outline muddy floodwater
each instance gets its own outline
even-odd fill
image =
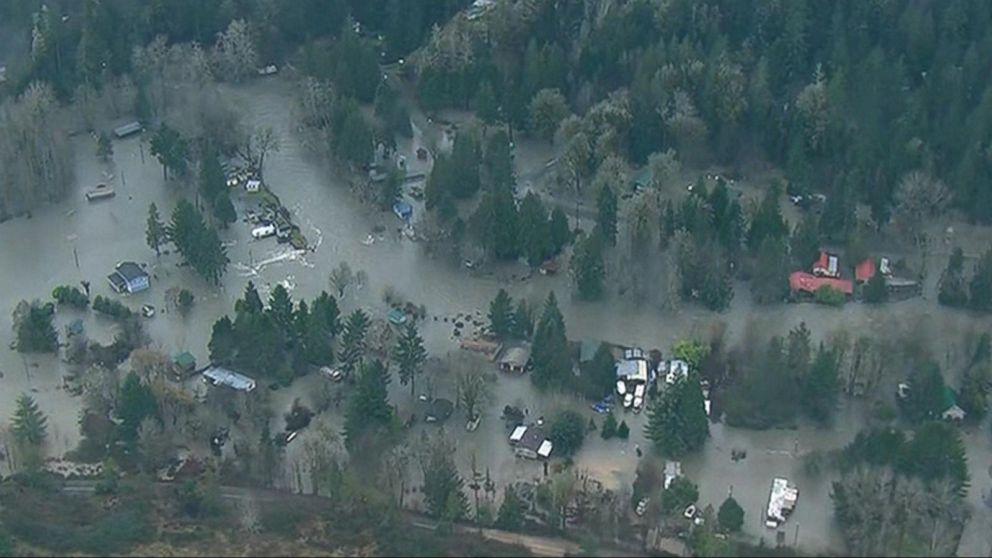
[[[428,312],[422,331],[429,353],[441,356],[458,347],[450,319],[460,314],[483,320],[490,300],[501,286],[515,296],[539,302],[554,288],[572,340],[599,339],[666,351],[679,339],[725,325],[728,344],[737,342],[750,326],[765,334],[782,333],[805,320],[817,339],[839,328],[867,331],[925,321],[949,339],[977,326],[989,327],[988,320],[936,307],[932,279],[923,298],[875,308],[853,303],[839,310],[811,305],[783,305],[770,308],[751,307],[747,288],[739,285],[731,308],[721,315],[689,307],[675,314],[614,296],[600,303],[573,302],[566,274],[520,280],[524,267],[504,266],[492,273],[469,270],[445,259],[427,257],[421,245],[398,234],[401,223],[392,213],[377,212],[361,204],[329,167],[308,153],[295,134],[288,86],[277,80],[260,82],[228,92],[249,125],[271,125],[281,141],[279,150],[267,156],[264,172],[267,183],[291,211],[315,250],[298,253],[272,239],[251,241],[247,225],[240,221],[221,233],[232,263],[220,287],[211,287],[178,264],[176,254],[157,256],[146,245],[144,235],[148,204],[154,201],[165,219],[180,197],[195,198],[195,186],[163,182],[162,170],[141,136],[115,142],[112,166],[96,160],[93,138],[77,135],[76,185],[64,202],[35,211],[31,219],[20,218],[0,224],[0,394],[0,417],[10,417],[18,394],[30,391],[50,418],[50,454],[57,455],[75,446],[79,437],[77,421],[83,400],[60,389],[66,366],[56,357],[19,354],[7,348],[13,339],[10,314],[19,299],[48,298],[54,286],[91,281],[93,293],[119,298],[105,280],[118,260],[148,262],[153,274],[151,290],[123,299],[133,310],[150,303],[161,311],[145,323],[153,346],[169,354],[187,349],[205,364],[211,326],[217,317],[233,311],[233,302],[252,279],[264,296],[279,281],[297,298],[311,298],[328,287],[328,274],[340,261],[368,274],[363,286],[350,288],[341,302],[343,312],[362,307],[374,317],[386,316],[381,294],[389,286]],[[705,449],[683,463],[683,472],[701,485],[701,503],[718,507],[730,489],[746,511],[746,533],[772,544],[775,534],[763,527],[762,516],[772,476],[786,476],[801,486],[798,511],[785,526],[786,540],[812,551],[842,550],[842,540],[833,525],[829,475],[806,480],[798,457],[807,451],[840,447],[851,440],[863,422],[860,404],[843,405],[833,428],[754,432],[714,424]],[[471,454],[499,482],[542,476],[539,464],[515,460],[506,443],[506,432],[497,415],[506,403],[527,407],[531,419],[562,406],[574,406],[593,417],[588,405],[568,397],[535,393],[528,378],[500,376],[478,432],[466,433],[463,414],[457,411],[446,427],[458,445],[458,465],[467,473]],[[593,433],[575,459],[577,465],[613,488],[630,487],[638,459],[634,446],[648,450],[642,414],[625,416],[633,432],[629,441],[603,441]],[[988,431],[967,432],[972,479],[969,497],[973,519],[964,539],[974,552],[988,552],[989,512],[983,501],[992,487],[987,469],[990,459]],[[57,328],[82,315],[89,337],[106,342],[112,338],[113,328],[105,319],[61,309],[57,312]],[[279,417],[297,396],[306,398],[320,378],[313,375],[273,394],[274,412]],[[163,310],[166,290],[187,287],[196,292],[196,304],[187,318]],[[116,198],[86,203],[83,192],[98,182],[109,182],[117,188]],[[412,404],[409,390],[393,381],[392,397],[403,413]],[[420,133],[399,146],[411,162],[420,143]],[[747,459],[736,462],[730,460],[731,448],[747,449]],[[386,228],[370,245],[363,242],[378,223]],[[518,165],[544,165],[541,157],[518,157]],[[288,461],[299,457],[303,443],[296,442],[288,448]],[[942,269],[947,256],[935,255],[935,269]],[[454,396],[451,385],[439,387],[440,395]],[[534,174],[534,168],[517,168],[519,176]],[[330,411],[329,420],[340,421],[340,412]],[[461,335],[472,334],[472,325],[466,324]],[[423,207],[414,203],[416,222]],[[244,200],[234,200],[240,213]]]

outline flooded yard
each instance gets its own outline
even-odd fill
[[[449,318],[461,313],[483,316],[498,289],[505,288],[514,297],[540,302],[554,289],[571,339],[597,339],[667,351],[675,341],[725,325],[728,345],[738,342],[749,328],[771,336],[806,321],[816,340],[839,328],[865,331],[924,322],[950,340],[975,326],[989,327],[989,320],[937,307],[933,295],[877,308],[852,303],[841,309],[809,305],[752,306],[746,286],[738,285],[731,309],[721,315],[690,307],[673,314],[623,298],[587,304],[572,300],[567,273],[518,281],[506,277],[520,269],[508,267],[490,275],[425,256],[422,246],[398,234],[401,223],[391,212],[377,212],[359,203],[327,165],[308,154],[294,133],[287,84],[269,80],[229,92],[251,126],[272,126],[281,146],[267,157],[263,176],[316,247],[313,251],[295,251],[271,239],[252,241],[247,224],[240,221],[221,233],[232,263],[219,288],[209,286],[169,253],[156,258],[144,238],[148,204],[155,202],[165,220],[180,197],[195,198],[195,184],[164,184],[160,165],[150,154],[146,136],[114,142],[114,163],[109,169],[94,157],[95,142],[87,136],[77,136],[76,186],[65,201],[36,211],[31,219],[20,218],[0,224],[0,292],[5,305],[0,322],[0,417],[10,417],[18,394],[29,391],[50,419],[50,454],[59,456],[79,442],[78,419],[83,399],[69,395],[60,385],[67,366],[55,357],[18,354],[7,347],[13,340],[10,314],[19,299],[48,298],[55,286],[89,280],[94,293],[116,298],[105,278],[119,260],[147,261],[152,271],[152,289],[122,299],[134,311],[144,303],[159,307],[158,316],[145,321],[153,347],[170,354],[187,350],[205,364],[212,324],[219,315],[233,312],[233,303],[251,279],[264,297],[277,282],[285,285],[294,298],[311,298],[328,287],[328,273],[342,261],[367,274],[365,285],[350,288],[341,302],[342,312],[364,307],[374,318],[385,318],[384,290],[389,287],[428,312],[421,332],[429,354],[442,356],[458,347]],[[745,532],[772,544],[774,533],[765,529],[762,518],[772,476],[783,475],[800,484],[801,493],[797,512],[784,527],[788,539],[811,551],[842,550],[839,533],[833,529],[829,478],[805,479],[799,456],[809,450],[838,448],[850,441],[863,423],[859,404],[842,407],[832,430],[805,427],[795,431],[747,431],[714,424],[705,450],[682,463],[685,474],[701,485],[700,503],[718,507],[730,489],[746,511]],[[478,431],[466,433],[464,415],[458,410],[445,427],[457,445],[459,467],[467,474],[472,453],[484,471],[488,467],[497,483],[542,476],[541,464],[513,458],[499,414],[504,405],[513,404],[529,409],[530,418],[569,405],[602,422],[583,401],[559,395],[535,393],[529,378],[500,375]],[[576,457],[575,463],[612,488],[630,487],[638,459],[634,446],[650,451],[642,430],[647,413],[625,415],[632,432],[629,441],[604,441],[594,432]],[[983,498],[992,491],[987,467],[990,457],[988,432],[983,430],[967,436],[972,476],[970,496],[976,521],[990,522]],[[321,378],[314,374],[272,395],[276,423],[297,396],[306,399]],[[189,287],[197,297],[187,318],[165,309],[165,293],[173,287]],[[109,322],[90,313],[83,319],[89,336],[107,342],[113,335]],[[100,180],[116,186],[117,197],[87,204],[82,193]],[[394,378],[390,395],[402,411],[411,404],[410,391]],[[72,311],[59,309],[56,321],[59,329],[78,316]],[[369,245],[362,242],[377,224],[385,228],[381,239]],[[731,462],[730,448],[745,448],[749,454],[744,461]],[[418,139],[400,145],[413,162]],[[288,462],[301,456],[301,440],[288,449]],[[341,411],[331,410],[330,421],[341,421]],[[454,399],[453,385],[438,394]],[[413,429],[412,436],[434,426],[420,425]],[[245,200],[234,198],[239,215]],[[543,166],[544,156],[529,158]],[[415,203],[415,221],[422,208]]]

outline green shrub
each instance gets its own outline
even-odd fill
[[[118,319],[124,319],[129,317],[133,314],[129,308],[121,303],[99,295],[97,295],[93,301],[93,310],[111,317]]]
[[[177,299],[178,309],[184,314],[188,312],[193,306],[195,299],[193,293],[187,289],[180,289]]]
[[[56,287],[51,294],[58,304],[68,305],[80,309],[85,309],[89,303],[89,298],[81,291],[77,287],[64,285]]]
[[[846,300],[846,295],[840,291],[828,285],[822,285],[814,292],[814,300],[818,303],[833,306],[842,306]]]

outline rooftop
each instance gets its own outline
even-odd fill
[[[783,478],[773,478],[772,485],[767,512],[766,524],[771,527],[776,527],[787,519],[788,515],[793,511],[797,503],[799,491],[797,487],[789,485],[787,479]]]
[[[799,291],[813,293],[822,286],[827,285],[845,294],[849,295],[853,293],[853,284],[850,280],[825,277],[818,277],[808,273],[800,271],[796,271],[789,275],[789,283],[791,291]]]
[[[647,382],[648,378],[648,361],[640,358],[631,360],[621,360],[616,363],[616,374],[618,378],[625,378],[629,380]]]
[[[137,263],[129,261],[125,261],[117,264],[116,269],[116,273],[120,275],[125,281],[130,282],[141,277],[147,277],[148,275]]]
[[[215,385],[224,385],[233,389],[249,392],[255,389],[256,385],[254,380],[241,374],[221,367],[213,366],[203,371],[203,376]]]
[[[500,355],[497,361],[499,365],[506,365],[521,368],[525,366],[530,359],[531,353],[531,349],[529,345],[523,344],[516,344],[511,346],[507,346]]]

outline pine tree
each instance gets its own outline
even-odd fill
[[[618,424],[614,416],[611,412],[604,421],[600,434],[603,440],[608,440],[617,435]]]
[[[809,371],[801,380],[801,389],[800,394],[803,408],[808,416],[819,423],[824,424],[830,420],[837,404],[839,388],[839,382],[836,358],[832,350],[827,349],[821,344]]]
[[[531,267],[536,267],[551,254],[548,213],[539,197],[532,191],[526,195],[521,203],[518,219],[518,239],[517,244]]]
[[[561,208],[556,206],[551,214],[550,225],[550,236],[551,252],[558,255],[568,243],[571,238],[571,233],[566,214]]]
[[[229,363],[233,358],[237,349],[238,340],[234,328],[233,324],[228,316],[223,316],[214,323],[211,336],[208,347],[211,362],[216,363]]]
[[[228,225],[237,221],[237,215],[229,195],[226,191],[222,191],[214,200],[213,207],[213,215],[221,224],[221,228],[227,228]]]
[[[601,343],[592,360],[582,367],[583,386],[589,391],[585,394],[590,398],[597,399],[611,392],[616,382],[615,360],[609,346],[605,343]]]
[[[468,510],[467,498],[462,491],[464,482],[458,472],[453,459],[454,449],[439,435],[428,448],[421,464],[424,477],[423,493],[426,507],[429,514],[435,517],[442,517],[450,521],[456,521],[464,518]]]
[[[19,443],[35,446],[40,446],[47,437],[47,418],[39,409],[37,404],[32,397],[26,394],[21,394],[17,400],[17,406],[12,421],[13,434]]]
[[[339,330],[339,309],[335,297],[322,290],[320,294],[313,302],[311,313],[319,317],[327,328],[328,333],[332,337],[336,336]]]
[[[961,307],[967,305],[968,295],[967,289],[963,275],[964,257],[962,249],[958,247],[954,249],[949,259],[947,267],[942,274],[939,281],[939,287],[938,300],[940,304],[955,307]]]
[[[544,311],[535,333],[532,353],[533,371],[531,378],[534,384],[540,389],[563,386],[571,374],[571,367],[568,351],[564,321],[558,308],[553,290],[549,295],[544,307]]]
[[[473,104],[473,108],[480,119],[487,124],[494,124],[499,118],[499,105],[491,84],[487,81],[480,86],[476,94]]]
[[[237,314],[247,313],[258,314],[263,311],[263,304],[257,290],[252,281],[248,281],[243,297],[235,303],[235,310]]]
[[[146,228],[146,241],[149,247],[156,251],[156,256],[160,256],[160,248],[162,244],[168,240],[167,230],[159,215],[156,204],[152,202],[149,206]]]
[[[888,297],[888,290],[885,277],[880,272],[876,272],[867,282],[864,288],[863,294],[865,302],[875,304],[887,302]]]
[[[756,301],[763,304],[780,302],[784,300],[788,293],[789,254],[785,241],[781,238],[766,237],[762,242],[759,250],[751,283],[751,289]]]
[[[290,333],[293,323],[293,304],[289,294],[285,287],[281,284],[277,284],[273,289],[269,298],[269,305],[267,312],[283,333]]]
[[[501,288],[498,292],[496,296],[490,304],[488,316],[489,322],[489,329],[492,334],[501,337],[510,337],[513,327],[513,311],[512,300],[506,291]]]
[[[616,195],[612,188],[609,184],[604,184],[599,191],[597,198],[597,227],[602,236],[610,246],[616,246],[617,228],[617,219],[618,203]]]
[[[992,310],[992,247],[984,253],[976,264],[974,273],[970,283],[970,304],[971,308],[982,311],[987,311]]]
[[[399,367],[398,374],[402,385],[410,384],[411,398],[415,393],[415,384],[416,376],[420,374],[423,365],[427,358],[427,354],[420,336],[414,323],[410,321],[406,326],[396,345],[393,357]]]
[[[347,317],[343,330],[339,354],[342,370],[347,374],[354,372],[365,355],[366,347],[366,335],[370,324],[368,316],[361,310],[356,310]]]
[[[525,504],[517,495],[512,485],[506,485],[504,493],[504,497],[498,512],[495,526],[500,529],[511,531],[516,530],[523,526],[524,517],[522,508]]]
[[[623,419],[617,429],[617,437],[623,440],[629,439],[629,434],[630,432],[629,427]]]
[[[744,519],[744,510],[732,496],[728,496],[726,500],[721,505],[719,509],[717,518],[720,526],[724,531],[732,533],[740,531],[743,525]]]
[[[603,241],[599,234],[595,233],[577,242],[571,260],[571,271],[579,296],[586,300],[595,300],[602,297],[604,289],[603,281],[605,277],[605,265],[603,261]]]
[[[394,419],[393,408],[389,405],[387,389],[389,381],[388,372],[380,361],[374,360],[363,365],[359,373],[354,391],[345,418],[344,431],[346,448],[351,452],[360,452],[369,443],[375,443],[383,436],[389,434]]]
[[[649,410],[648,424],[645,429],[646,436],[654,442],[661,453],[667,457],[679,458],[701,447],[709,435],[708,419],[705,412],[704,401],[698,375],[692,371],[687,377],[678,379],[674,385],[670,386]]]
[[[52,303],[42,304],[36,300],[30,303],[22,300],[17,306],[13,314],[13,320],[17,338],[17,351],[22,352],[35,352],[48,353],[55,352],[58,346],[58,335],[53,325],[54,307]]]
[[[757,251],[766,237],[781,238],[788,235],[788,228],[781,214],[779,203],[780,190],[778,184],[774,184],[766,194],[752,220],[748,232],[747,243],[753,254]]]
[[[798,268],[805,269],[817,258],[821,245],[821,241],[819,231],[819,224],[815,214],[809,213],[795,228],[793,234],[790,240],[790,250],[793,260],[793,265]]]
[[[513,314],[511,336],[517,339],[529,339],[533,333],[533,320],[525,300],[520,298]]]
[[[119,429],[121,439],[130,444],[137,442],[138,429],[145,418],[155,416],[157,412],[157,403],[154,395],[149,387],[139,379],[135,373],[131,371],[127,376],[120,389],[116,412],[121,421]]]

